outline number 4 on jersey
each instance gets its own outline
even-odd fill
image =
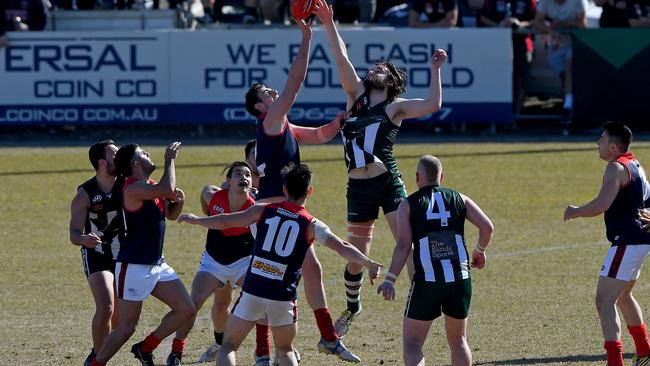
[[[447,211],[444,202],[441,192],[434,192],[429,202],[429,206],[427,210],[427,220],[440,220],[440,226],[444,227],[448,226],[448,220],[451,216],[449,211]]]

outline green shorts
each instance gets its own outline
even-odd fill
[[[378,219],[379,207],[383,208],[384,215],[397,210],[402,200],[407,196],[404,184],[399,173],[395,174],[390,172],[386,172],[378,176],[368,179],[349,179],[348,182],[347,192],[348,222],[363,222]]]
[[[412,282],[404,316],[410,319],[426,321],[431,321],[437,318],[443,313],[450,317],[458,319],[464,319],[468,317],[472,291],[471,279],[467,279],[449,283],[439,282],[434,282],[416,281]]]

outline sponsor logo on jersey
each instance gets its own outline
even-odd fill
[[[282,208],[278,208],[277,211],[277,213],[294,219],[296,219],[300,216],[296,213],[294,213]]]
[[[95,204],[101,201],[103,197],[101,196],[103,195],[95,195],[92,200],[92,203]]]
[[[223,214],[225,210],[220,206],[217,204],[215,204],[212,208],[213,211],[217,214]]]
[[[255,256],[252,261],[251,266],[251,273],[274,280],[282,280],[286,271],[287,265],[279,263],[263,258]]]
[[[449,245],[442,241],[432,240],[430,241],[431,251],[430,249],[432,259],[437,260],[450,259],[456,257],[455,252],[453,247]]]

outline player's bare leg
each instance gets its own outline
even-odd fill
[[[103,364],[107,363],[109,359],[113,357],[119,350],[129,339],[135,331],[138,323],[142,308],[143,301],[132,301],[119,299],[119,304],[121,311],[119,322],[117,326],[106,338],[102,346],[97,352],[96,360]]]
[[[620,320],[615,305],[621,295],[628,285],[627,281],[618,280],[613,278],[601,276],[598,280],[596,298],[596,306],[600,318],[603,335],[606,341],[612,341],[620,339]]]
[[[220,366],[229,366],[236,365],[236,352],[245,338],[255,325],[255,322],[248,321],[240,318],[233,314],[231,314],[226,323],[226,331],[222,345],[217,355],[216,364]]]
[[[425,358],[422,349],[432,322],[430,321],[426,321],[416,320],[408,318],[404,318],[403,329],[403,352],[404,362],[406,366],[425,366]]]
[[[632,291],[637,281],[628,281],[626,286],[621,294],[618,299],[617,305],[621,312],[626,322],[627,326],[638,326],[643,324],[643,318],[642,311],[640,306],[632,294]]]
[[[353,321],[361,312],[360,293],[363,281],[363,266],[355,263],[348,262],[346,266],[344,276],[347,307],[336,321],[334,325],[338,336],[342,337],[346,335]],[[367,256],[370,251],[375,220],[363,222],[348,222],[347,229],[347,238],[349,242]]]
[[[472,363],[472,356],[467,340],[466,334],[467,322],[467,318],[463,319],[457,319],[444,315],[445,322],[445,326],[448,344],[451,352],[451,364],[454,366],[470,366]]]
[[[278,358],[280,366],[297,366],[298,364],[293,348],[292,344],[297,332],[297,323],[281,326],[276,326],[271,328]]]
[[[95,303],[95,313],[93,317],[91,329],[92,333],[93,345],[95,352],[99,351],[105,339],[111,331],[112,326],[118,325],[113,322],[114,318],[113,314],[115,309],[114,277],[112,273],[108,271],[99,271],[88,276],[88,281]]]

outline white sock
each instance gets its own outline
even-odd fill
[[[572,109],[573,103],[573,97],[571,93],[567,93],[565,96],[563,109]]]

